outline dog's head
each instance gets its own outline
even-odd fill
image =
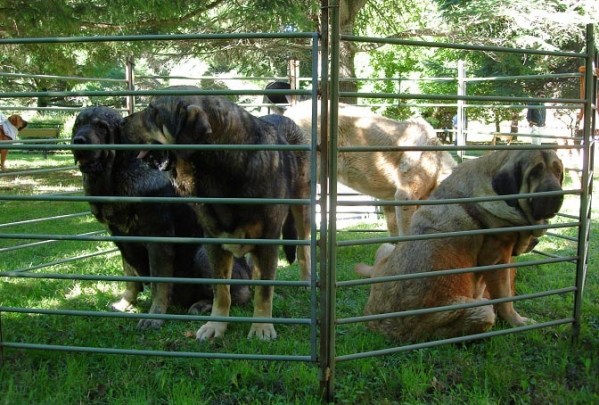
[[[11,115],[8,119],[9,122],[19,131],[23,129],[27,126],[28,122],[23,119],[20,115]]]
[[[193,144],[227,143],[217,137],[237,126],[243,126],[248,119],[249,114],[242,109],[223,97],[189,94],[175,95],[154,96],[146,109],[125,118],[122,127],[123,139],[125,143],[148,144],[177,144],[182,145]],[[195,151],[191,149],[177,149],[169,154],[162,154],[170,159],[181,158],[186,158]],[[174,86],[166,89],[178,91],[198,91],[200,88],[189,86]]]
[[[117,111],[106,107],[91,107],[80,112],[76,119],[72,132],[71,143],[74,145],[108,145],[120,143],[120,124],[122,117]],[[81,149],[72,151],[76,162],[82,172],[86,173],[99,171],[103,170],[105,166],[113,161],[115,156],[115,151],[107,149]]]
[[[554,151],[546,150],[531,150],[527,151],[512,151],[506,162],[497,173],[493,176],[492,183],[493,190],[499,195],[561,191],[564,178],[564,170],[562,162]],[[558,213],[563,202],[563,195],[544,196],[507,200],[506,203],[510,206],[521,210],[531,223],[542,223],[547,219],[551,218]]]
[[[152,98],[147,108],[142,111],[132,114],[124,119],[122,129],[124,142],[136,144],[172,144],[176,143],[175,134],[179,123],[178,108],[181,103],[192,104],[203,97],[192,95],[161,95]],[[200,88],[193,86],[171,86],[164,90],[183,91],[196,91]]]
[[[153,97],[146,109],[126,117],[122,123],[123,142],[135,144],[160,144],[164,145],[190,143],[182,141],[182,137],[177,137],[177,133],[184,128],[188,129],[192,128],[181,123],[187,120],[187,107],[201,101],[205,97],[193,95],[164,95]],[[169,167],[171,162],[175,160],[174,153],[164,150],[151,150],[153,151],[140,153],[139,157],[154,167],[165,169]],[[189,86],[171,86],[165,90],[188,91],[198,91],[199,87]]]

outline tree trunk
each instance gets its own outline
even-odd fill
[[[339,2],[340,10],[340,28],[341,34],[350,35],[354,35],[354,25],[358,12],[365,4],[366,0],[342,0]],[[346,78],[356,78],[354,62],[356,55],[356,48],[354,43],[350,42],[342,41],[340,45],[340,62],[339,60],[340,70],[339,75],[341,79]],[[358,83],[354,80],[349,81],[341,80],[339,84],[339,92],[357,92],[358,88]],[[340,97],[341,102],[353,104],[357,104],[357,97]]]

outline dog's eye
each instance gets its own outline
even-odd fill
[[[533,176],[537,176],[541,175],[544,171],[544,167],[545,167],[544,163],[538,163],[538,164],[534,166],[531,170],[530,175]]]

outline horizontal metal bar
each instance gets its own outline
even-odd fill
[[[475,77],[467,78],[462,79],[466,82],[478,82],[491,81],[514,80],[542,80],[560,78],[580,78],[584,75],[580,73],[557,73],[555,74],[524,75],[506,76]]]
[[[310,245],[310,240],[272,239],[252,239],[230,238],[195,238],[173,237],[129,236],[109,236],[105,237],[76,235],[52,234],[34,234],[15,233],[11,234],[0,234],[0,239],[39,239],[60,240],[83,241],[105,241],[167,243],[210,244],[229,244],[252,245]]]
[[[52,144],[70,142],[70,139],[62,138],[54,138],[52,139],[40,138],[34,139],[19,139],[12,141],[0,141],[3,149],[23,149],[72,150],[142,150],[146,151],[161,150],[191,150],[214,151],[226,150],[239,151],[311,151],[312,147],[308,145],[263,144],[169,144],[165,145],[159,144],[100,144],[88,145],[80,144],[54,145]]]
[[[48,273],[30,273],[26,271],[21,271],[13,270],[0,272],[0,277],[5,277],[35,279],[73,280],[90,281],[106,281],[125,282],[129,281],[145,283],[169,283],[192,284],[221,285],[269,285],[283,287],[310,287],[311,281],[260,280],[230,279],[167,277],[133,276],[108,276],[76,274]],[[87,258],[101,254],[105,254],[109,251],[103,251],[80,257]]]
[[[88,203],[109,202],[150,203],[185,203],[208,204],[248,204],[252,205],[261,204],[307,205],[311,203],[311,199],[294,199],[240,198],[210,198],[188,197],[131,197],[109,196],[87,196],[57,195],[35,195],[31,196],[17,195],[0,195],[0,201],[52,201],[75,202],[90,202]]]
[[[293,90],[289,89],[283,90],[242,89],[228,90],[221,89],[201,90],[170,90],[105,90],[87,91],[83,90],[79,91],[52,91],[42,92],[38,91],[20,92],[4,92],[0,94],[1,98],[27,98],[50,97],[103,97],[108,96],[112,97],[133,96],[175,95],[206,95],[261,96],[266,94],[281,95],[311,95],[311,90]],[[0,40],[0,45],[2,45],[2,40]]]
[[[473,303],[452,305],[437,307],[424,308],[412,310],[407,310],[399,312],[381,314],[347,318],[338,318],[336,322],[338,325],[387,319],[421,315],[433,313],[464,309],[496,304],[514,301],[518,301],[568,293],[577,291],[577,287],[573,286],[556,290],[540,292],[538,293],[526,294],[505,298],[485,300],[481,300]]]
[[[294,33],[250,33],[218,34],[214,33],[208,34],[172,34],[150,35],[133,35],[111,36],[95,36],[91,37],[87,36],[77,37],[48,37],[26,38],[6,38],[0,39],[0,45],[7,44],[24,44],[53,43],[57,44],[72,43],[116,42],[174,41],[195,40],[212,40],[235,39],[281,39],[304,38],[318,38],[319,33],[303,32],[296,32]]]
[[[16,277],[14,276],[22,277],[21,274],[32,271],[67,263],[76,262],[74,261],[82,260],[102,255],[106,255],[112,253],[120,253],[119,248],[114,248],[101,251],[96,251],[92,253],[71,257],[64,259],[50,262],[46,262],[42,264],[36,265],[32,265],[28,267],[6,271],[7,277]],[[50,243],[56,243],[59,241],[44,241]]]
[[[51,75],[29,74],[10,73],[4,72],[0,72],[0,77],[28,78],[51,79],[82,81],[112,82],[127,83],[127,79],[103,78],[82,77],[78,76],[65,76]]]
[[[580,222],[576,223],[558,224],[537,225],[519,226],[499,228],[484,229],[450,232],[443,232],[427,234],[399,236],[392,236],[380,238],[362,239],[338,241],[337,247],[370,244],[374,244],[393,243],[418,240],[439,239],[452,237],[477,235],[498,234],[510,232],[515,232],[556,228],[568,228],[580,226]]]
[[[443,345],[460,343],[480,339],[506,335],[521,332],[562,325],[575,322],[575,318],[565,318],[563,319],[540,323],[494,331],[448,339],[407,345],[398,347],[373,351],[369,351],[348,355],[338,356],[334,359],[338,362],[358,359],[370,357],[374,357],[427,348],[435,347]]]
[[[479,197],[450,198],[444,199],[418,200],[342,200],[337,199],[337,205],[348,206],[355,206],[370,205],[383,206],[422,205],[442,205],[481,202],[502,201],[514,199],[541,197],[557,196],[574,195],[578,195],[582,192],[579,190],[564,190],[560,191],[552,191],[532,193],[509,194]]]
[[[489,102],[498,101],[514,103],[515,102],[529,103],[539,99],[530,97],[502,96],[475,96],[442,94],[425,94],[391,93],[375,93],[353,92],[340,92],[341,97],[373,98],[390,99],[403,99],[426,100],[453,100],[476,101],[484,101]],[[584,104],[587,100],[575,98],[554,98],[552,99],[541,99],[544,103],[549,104],[557,103],[564,104]]]
[[[247,317],[200,315],[155,314],[143,313],[113,312],[106,312],[75,310],[52,309],[18,308],[14,307],[0,306],[0,312],[30,314],[49,315],[82,316],[92,318],[122,318],[145,319],[156,319],[182,321],[218,321],[236,323],[261,323],[290,324],[309,325],[312,321],[308,318],[276,318],[254,317]]]
[[[0,224],[0,229],[8,227],[26,225],[36,224],[44,222],[52,221],[57,220],[68,219],[91,215],[91,211],[86,211],[88,212],[83,212],[56,216],[32,219],[8,223]]]
[[[444,48],[464,50],[487,51],[528,54],[532,54],[552,56],[558,56],[578,58],[583,58],[588,55],[585,53],[564,52],[552,51],[548,51],[536,49],[529,49],[502,47],[496,46],[474,45],[458,43],[445,43],[414,40],[410,40],[391,38],[369,37],[365,37],[345,35],[341,35],[341,40],[356,42],[360,42],[377,43],[413,46],[417,47],[438,48]]]
[[[53,244],[59,242],[58,240],[43,240],[38,242],[22,244],[8,247],[0,249],[0,253],[5,252],[18,250],[31,247],[40,246],[46,244]],[[104,234],[106,233],[105,229],[100,231],[96,231],[80,234],[83,235],[91,235]],[[4,239],[10,239],[12,238],[6,237]],[[69,260],[65,261],[66,262]],[[27,268],[30,269],[32,268]]]
[[[235,354],[225,353],[187,352],[141,350],[129,349],[100,348],[92,347],[38,344],[7,342],[0,342],[0,347],[5,348],[35,350],[71,352],[101,354],[129,355],[146,356],[156,356],[174,358],[191,358],[214,359],[245,360],[287,361],[293,361],[312,362],[317,361],[310,356],[272,355]],[[197,343],[200,345],[206,343]]]
[[[454,269],[427,271],[416,273],[379,277],[340,281],[335,284],[338,288],[359,286],[364,285],[369,285],[377,283],[394,282],[415,279],[437,277],[468,273],[479,273],[488,271],[505,269],[510,268],[522,268],[537,265],[565,262],[569,262],[577,260],[580,256],[571,256],[563,257],[555,255],[552,259],[535,260],[485,266],[467,267]]]

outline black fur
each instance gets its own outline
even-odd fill
[[[266,148],[271,146],[306,145],[303,132],[287,117],[267,118],[256,118],[242,108],[222,97],[193,95],[155,96],[147,109],[126,118],[123,125],[123,134],[128,143],[154,143],[191,145],[187,148],[173,150],[171,175],[176,188],[182,196],[212,198],[307,199],[310,195],[309,152]],[[262,203],[211,202],[194,204],[199,223],[208,237],[232,239],[280,239],[282,232],[286,238],[309,240],[309,207],[282,203]],[[273,280],[276,274],[278,257],[278,246],[270,244],[236,242],[205,245],[215,278],[230,278],[230,263],[233,256],[239,257],[249,253],[257,275],[263,280]],[[273,286],[259,285],[255,294],[254,313],[261,317],[271,317]],[[226,328],[226,322],[210,321],[198,331],[197,338],[203,340],[222,336]],[[229,314],[228,293],[225,287],[216,287],[213,315]],[[309,251],[306,245],[297,247],[302,280],[310,280]],[[254,323],[249,336],[259,335],[263,340],[277,337],[272,324]],[[199,88],[179,86],[169,90],[200,91]],[[208,150],[197,149],[202,145],[225,146]],[[252,149],[230,149],[240,145],[260,146]],[[295,223],[296,234],[291,235],[291,219]],[[286,256],[290,259],[290,249],[286,248]],[[289,219],[291,211],[294,218]]]
[[[86,196],[176,197],[177,193],[166,173],[153,169],[136,158],[137,152],[128,150],[117,151],[108,149],[96,150],[73,150],[74,157],[83,175],[83,185]],[[91,202],[90,206],[95,217],[114,236],[200,237],[204,235],[197,225],[196,216],[191,206],[185,203],[141,203],[119,202],[97,203]],[[212,276],[203,246],[190,243],[116,242],[122,256],[124,272],[128,275],[166,277],[204,278]],[[120,127],[122,117],[117,111],[103,107],[94,107],[82,111],[77,118],[72,133],[72,144],[78,145],[121,144]],[[166,313],[169,303],[189,307],[196,302],[213,298],[212,288],[204,284],[180,284],[152,283],[152,306],[148,312],[159,314]],[[122,300],[113,304],[114,310],[125,310],[127,306],[134,303],[138,294],[143,288],[142,283],[128,282]],[[243,279],[251,279],[250,269],[244,259],[237,259],[233,277]],[[249,299],[249,288],[245,286],[232,286],[233,302],[244,303]],[[137,329],[162,326],[163,320],[141,319]]]

